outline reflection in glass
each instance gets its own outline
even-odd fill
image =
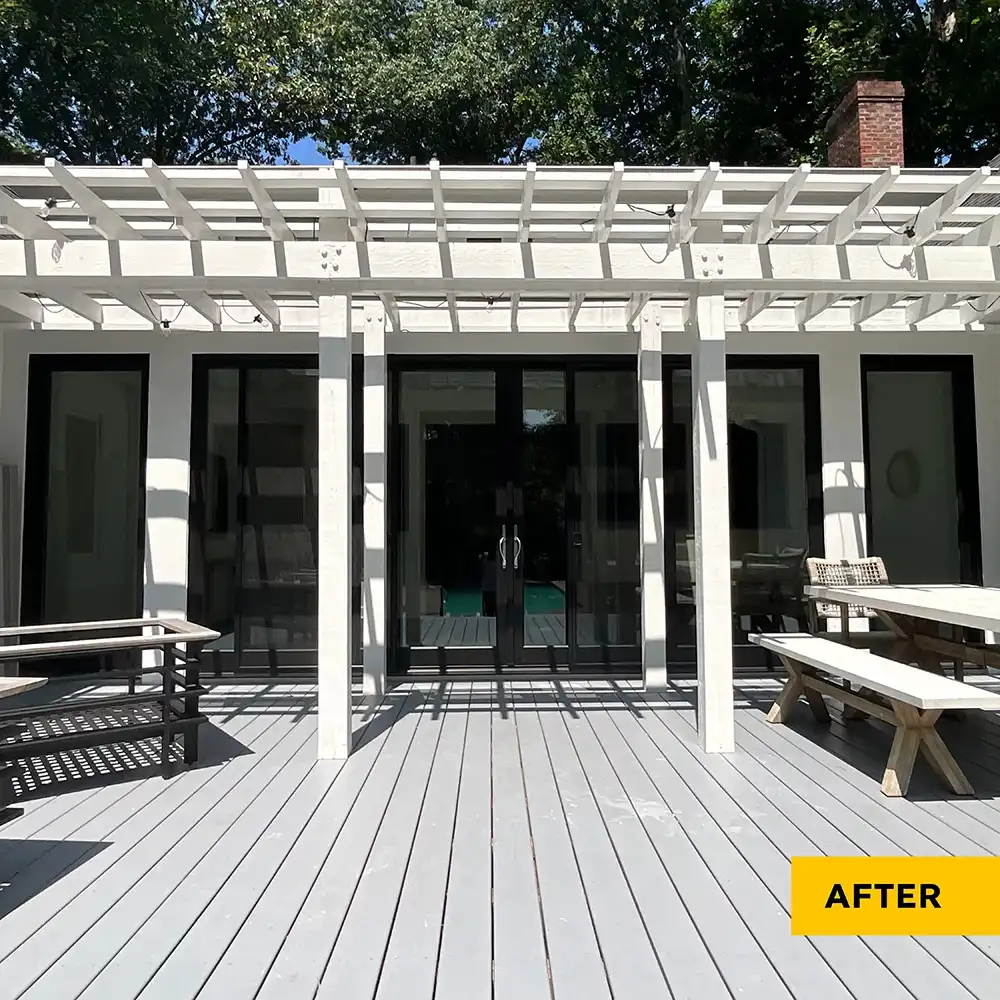
[[[809,484],[807,462],[805,377],[802,368],[733,368],[727,372],[732,586],[735,642],[744,643],[748,631],[778,631],[798,628],[804,621],[803,588],[805,559],[809,549]],[[666,447],[665,504],[673,541],[673,581],[670,590],[671,640],[675,650],[693,651],[696,583],[691,462],[691,375],[688,369],[676,369],[671,374],[672,422]]]
[[[522,375],[522,423],[521,458],[523,497],[523,515],[515,511],[516,533],[513,542],[518,562],[514,569],[521,572],[516,585],[523,588],[523,625],[525,646],[566,646],[567,578],[566,501],[569,458],[566,433],[566,376],[564,372],[528,371]]]
[[[498,456],[495,373],[489,371],[412,371],[399,374],[398,397],[398,446],[401,475],[401,525],[396,544],[400,564],[397,576],[400,642],[409,647],[491,647],[497,644],[497,557],[500,526],[496,513]]]
[[[142,508],[141,483],[143,373],[138,370],[103,371],[69,370],[53,372],[51,378],[45,542],[44,591],[42,599],[42,622],[87,621],[132,618],[140,613],[139,519]]]
[[[952,371],[868,371],[866,375],[869,490],[872,554],[882,557],[892,583],[962,583]]]
[[[577,561],[576,610],[576,642],[581,647],[637,645],[640,633],[639,499],[637,378],[634,371],[581,371],[575,374],[575,416],[579,441],[579,518],[571,541]]]
[[[314,649],[317,645],[317,587],[316,556],[318,456],[317,371],[313,369],[248,369],[245,388],[246,438],[243,473],[244,509],[241,550],[240,609],[241,649]]]

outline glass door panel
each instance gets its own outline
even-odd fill
[[[567,660],[568,556],[566,515],[568,474],[570,466],[567,429],[566,373],[562,371],[526,371],[521,374],[519,481],[515,484],[511,531],[514,579],[513,586],[518,631],[513,640],[523,661]]]
[[[971,365],[964,364],[965,359],[913,359],[901,358],[865,359],[865,400],[869,526],[869,552],[882,558],[892,583],[973,583],[979,580],[979,555],[975,418]]]
[[[574,487],[575,522],[572,531],[576,581],[574,589],[574,635],[576,659],[591,664],[633,660],[638,663],[640,635],[639,495],[637,378],[634,370],[580,370],[574,374],[574,415],[578,445]]]
[[[497,376],[493,370],[400,371],[397,384],[395,444],[398,485],[396,600],[398,640],[410,665],[474,665],[499,662],[498,637],[509,600],[499,572],[505,493],[500,486],[501,475],[497,410]]]
[[[280,660],[282,651],[317,649],[317,586],[316,555],[318,450],[317,371],[313,369],[248,369],[245,378],[245,403],[242,538],[237,602],[240,624],[239,647],[244,650],[272,650]]]

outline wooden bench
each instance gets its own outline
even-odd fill
[[[937,732],[935,724],[945,709],[1000,711],[1000,696],[953,679],[879,656],[872,652],[813,634],[751,634],[750,639],[776,654],[788,670],[789,678],[767,716],[771,723],[785,722],[801,696],[805,696],[817,721],[828,722],[830,718],[823,695],[897,727],[882,782],[882,791],[888,796],[905,796],[919,749],[939,776],[954,793],[970,795],[975,791]],[[830,675],[862,689],[858,693],[824,678],[820,674]]]
[[[199,697],[206,692],[200,684],[198,654],[203,643],[219,637],[217,632],[189,622],[171,619],[136,619],[128,620],[0,628],[0,641],[21,640],[0,646],[0,663],[99,655],[120,660],[124,667],[86,676],[76,675],[58,680],[104,683],[118,679],[127,681],[127,692],[108,695],[63,698],[42,704],[31,704],[0,712],[0,812],[13,803],[13,778],[25,772],[21,762],[34,758],[96,746],[129,743],[159,737],[161,773],[169,778],[174,768],[173,745],[180,740],[185,764],[194,764],[198,757],[198,728],[206,720],[199,708]],[[45,684],[45,679],[9,677],[0,680],[12,693],[17,686],[25,690]],[[162,650],[163,665],[143,668],[137,660],[145,649]],[[151,689],[136,690],[138,681]]]

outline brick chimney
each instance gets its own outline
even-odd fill
[[[903,125],[903,109],[904,87],[899,81],[886,81],[879,72],[872,71],[858,74],[853,80],[845,96],[826,126],[829,166],[841,167],[884,168],[895,165],[904,166]]]

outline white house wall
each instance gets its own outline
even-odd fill
[[[29,354],[148,354],[150,359],[147,476],[147,522],[144,609],[147,614],[185,613],[187,601],[187,539],[192,359],[194,354],[317,354],[319,338],[313,333],[162,333],[158,331],[25,330],[9,327],[0,332],[0,462],[16,465],[23,498]],[[973,355],[975,367],[983,574],[986,585],[1000,585],[1000,518],[995,517],[1000,490],[1000,394],[996,391],[995,374],[1000,368],[1000,337],[988,332],[839,331],[835,332],[743,331],[728,334],[727,353],[745,355],[818,355],[820,376],[824,498],[824,533],[827,555],[845,557],[863,554],[866,537],[860,371],[861,355]],[[440,333],[389,333],[386,337],[387,353],[463,355],[635,354],[639,346],[637,333],[465,334]],[[693,344],[689,334],[664,330],[663,354],[690,354]],[[363,343],[360,327],[354,331],[353,348],[360,355]],[[15,553],[14,579],[20,579],[20,553]],[[19,529],[22,510],[15,511]]]

